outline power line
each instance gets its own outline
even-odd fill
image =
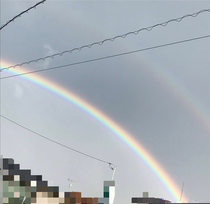
[[[118,38],[124,38],[132,34],[136,35],[140,32],[145,30],[146,31],[150,31],[154,28],[160,26],[167,26],[169,23],[174,22],[180,22],[184,19],[190,17],[196,17],[200,14],[206,12],[210,12],[210,9],[204,9],[192,14],[188,14],[181,17],[172,19],[162,23],[155,24],[155,25],[139,29],[139,30],[129,32],[125,34],[120,35],[100,41],[96,42],[90,44],[75,48],[51,55],[46,56],[41,58],[35,59],[18,64],[7,67],[0,70],[1,71],[4,69],[16,68],[15,67],[24,65],[29,64],[33,62],[36,63],[41,60],[44,61],[49,58],[53,58],[56,56],[61,56],[66,53],[70,53],[69,54],[77,50],[77,51],[81,51],[84,48],[90,48],[95,45],[103,45],[105,42],[110,41],[112,42]]]
[[[6,23],[0,26],[0,31],[4,28],[9,24],[15,20],[16,18],[21,17],[24,13],[28,13],[28,11],[32,10],[30,9],[35,9],[38,5],[45,2],[47,0],[42,0],[44,1],[39,2],[33,6],[23,11],[17,15],[15,16]],[[2,143],[1,138],[1,117],[0,120],[0,155],[1,153],[1,144],[2,146],[1,141]],[[1,113],[1,81],[0,83],[0,115]],[[0,68],[1,66],[1,45],[0,47]],[[1,43],[1,31],[0,33],[0,45]],[[1,0],[0,1],[0,10],[1,8]],[[0,15],[0,20],[1,20],[1,16]],[[1,78],[1,74],[0,72],[0,76]],[[0,22],[1,25],[1,21]]]
[[[0,27],[0,31],[1,30],[5,27],[10,23],[14,21],[16,18],[21,17],[24,13],[28,13],[29,10],[34,9],[40,4],[44,3],[46,0],[42,0],[44,1],[41,1],[37,3],[33,6],[23,11],[11,19],[6,23]]]
[[[173,42],[165,44],[155,46],[141,49],[128,52],[121,53],[113,55],[106,56],[98,58],[82,61],[58,66],[44,69],[27,72],[19,74],[3,77],[0,78],[1,80],[4,79],[26,75],[41,72],[48,71],[56,69],[65,68],[63,67],[68,67],[76,65],[83,64],[91,62],[98,61],[111,58],[117,57],[121,56],[145,51],[159,48],[174,45],[184,43],[197,40],[208,38],[210,37],[210,35],[205,35],[207,36],[202,36],[194,38],[192,38],[180,41]]]
[[[1,156],[2,147],[1,149],[2,146],[1,133],[2,130],[1,125],[2,125],[1,122],[1,117],[0,120],[0,158]],[[1,104],[2,95],[2,91],[1,80],[0,83],[0,115],[2,110],[1,108],[2,102]],[[1,66],[1,31],[0,33],[0,68]],[[0,1],[0,25],[1,23],[1,12],[2,4],[1,0]],[[1,79],[1,74],[2,74],[0,71],[0,77]],[[1,168],[0,170],[1,172]],[[1,197],[0,199],[1,201]]]
[[[43,138],[56,144],[71,150],[83,155],[93,159],[97,160],[101,162],[106,163],[110,165],[114,165],[110,162],[108,162],[95,157],[89,155],[74,149],[67,146],[58,142],[56,142],[56,141],[42,135],[22,125],[21,125],[18,123],[2,115],[0,115],[3,118],[20,127],[28,131],[37,135],[38,136]]]

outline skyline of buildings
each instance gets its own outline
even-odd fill
[[[1,158],[1,162],[0,167],[2,170],[1,180],[3,185],[1,185],[1,191],[3,188],[3,198],[0,198],[0,203],[7,204],[21,204],[24,200],[24,204],[85,204],[113,204],[115,196],[115,180],[108,181],[104,181],[103,192],[103,197],[82,197],[82,192],[60,192],[58,186],[48,186],[48,182],[42,179],[42,175],[31,175],[31,170],[27,169],[20,169],[20,164],[15,164],[13,159],[9,158]]]
[[[104,181],[103,190],[103,197],[82,197],[82,192],[60,192],[58,186],[48,186],[48,182],[42,179],[42,175],[32,175],[30,169],[21,169],[19,164],[16,164],[12,158],[4,158],[0,155],[0,192],[2,192],[0,196],[0,203],[5,204],[61,204],[114,204],[115,194],[115,180]],[[160,198],[149,197],[149,192],[143,192],[143,197],[131,197],[131,203],[140,204],[165,203],[172,203],[171,201]]]

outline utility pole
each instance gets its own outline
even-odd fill
[[[183,195],[184,183],[186,182],[183,182],[181,193],[180,200],[181,203],[182,193]]]
[[[25,196],[22,202],[22,204],[23,204],[26,198]]]
[[[114,171],[112,177],[112,181],[114,178],[115,172],[117,167],[116,166],[112,166],[114,165],[110,163],[109,166],[113,171]]]

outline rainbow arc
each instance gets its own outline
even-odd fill
[[[46,79],[35,74],[30,75],[24,75],[20,77],[48,90],[53,93],[70,102],[82,110],[86,113],[90,115],[98,121],[105,126],[117,136],[121,140],[127,144],[147,165],[150,168],[163,184],[174,198],[178,202],[180,198],[180,190],[172,179],[155,159],[149,153],[142,145],[139,141],[135,140],[135,138],[118,124],[101,111],[96,108],[72,92]],[[22,69],[12,69],[8,71],[11,73],[16,74],[20,74],[25,72],[26,70]],[[9,67],[8,63],[2,62],[1,67]],[[186,201],[188,200],[186,196],[182,194],[182,201]]]

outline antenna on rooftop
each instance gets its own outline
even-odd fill
[[[180,201],[181,202],[182,195],[184,187],[184,183],[186,182],[183,182],[182,188],[181,192]]]
[[[114,178],[115,173],[116,169],[116,166],[112,165],[114,164],[109,163],[109,167],[114,171],[112,177],[112,181]]]
[[[76,181],[68,179],[69,183],[69,187],[71,188],[73,184],[72,183],[72,182],[76,182]]]

